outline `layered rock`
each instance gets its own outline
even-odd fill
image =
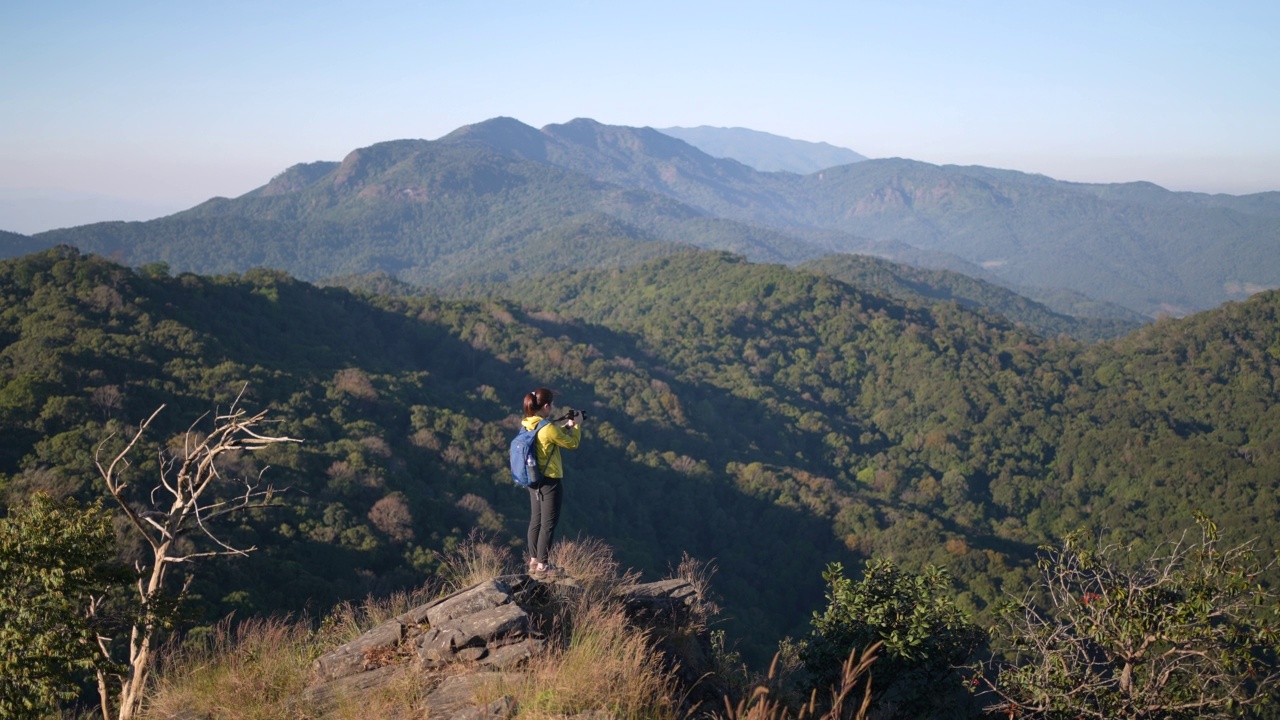
[[[417,607],[316,658],[311,667],[311,683],[301,699],[321,712],[334,707],[341,700],[384,687],[402,678],[404,673],[432,673],[441,679],[416,709],[426,718],[476,719],[512,717],[517,712],[515,700],[507,696],[483,706],[474,703],[475,692],[487,682],[519,680],[519,673],[529,660],[546,650],[547,640],[539,629],[538,612],[553,599],[583,592],[571,578],[541,580],[521,574],[494,578]],[[615,595],[634,622],[653,627],[685,621],[698,601],[697,591],[685,580],[668,580],[622,588]]]

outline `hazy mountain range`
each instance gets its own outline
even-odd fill
[[[1043,176],[979,167],[940,166],[903,159],[863,160],[805,175],[760,171],[736,160],[720,158],[655,129],[609,126],[585,119],[538,129],[505,117],[463,127],[437,141],[399,140],[354,150],[343,161],[296,164],[254,191],[234,199],[216,198],[176,215],[141,223],[103,223],[41,233],[33,239],[43,245],[66,243],[136,265],[163,261],[177,271],[228,272],[266,265],[308,280],[381,270],[407,282],[431,286],[517,279],[568,268],[621,266],[689,246],[737,252],[754,261],[797,264],[835,253],[866,253],[921,267],[949,269],[1018,290],[1060,312],[1116,317],[1108,302],[1147,316],[1196,312],[1280,283],[1280,193],[1234,196],[1171,192],[1150,184],[1091,185],[1056,181]]]
[[[821,142],[817,143],[798,140],[739,127],[729,128],[700,126],[692,128],[677,127],[659,128],[660,132],[682,140],[714,157],[733,159],[757,170],[770,172],[781,171],[803,174],[808,174],[828,168],[866,160],[865,156],[848,149]]]

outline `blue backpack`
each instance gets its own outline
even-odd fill
[[[542,472],[537,463],[536,456],[536,439],[537,433],[552,421],[544,420],[531,430],[524,430],[515,436],[510,445],[510,467],[514,483],[518,486],[524,488],[536,488],[540,486],[543,479]]]

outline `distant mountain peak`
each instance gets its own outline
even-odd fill
[[[851,150],[826,143],[803,141],[740,127],[724,128],[703,125],[691,128],[677,127],[656,129],[661,133],[677,138],[714,157],[733,159],[759,171],[772,172],[784,171],[800,174],[810,174],[827,168],[864,161],[866,157]]]
[[[513,156],[546,162],[546,139],[542,131],[509,117],[497,117],[482,122],[461,127],[441,138],[440,142],[448,144],[478,143]]]
[[[599,149],[609,148],[614,152],[619,152],[633,157],[642,156],[660,159],[668,159],[690,154],[690,144],[649,127],[640,128],[625,126],[606,125],[591,119],[579,118],[563,124],[550,124],[542,128],[542,132],[551,137],[567,143]],[[697,148],[697,155],[706,155]]]
[[[338,166],[332,177],[334,188],[359,188],[370,178],[377,176],[409,157],[421,152],[430,146],[430,141],[404,139],[378,143],[371,146],[351,151]]]

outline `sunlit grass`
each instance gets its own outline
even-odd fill
[[[447,591],[462,590],[495,577],[515,573],[519,565],[510,548],[493,542],[477,531],[473,531],[456,549],[443,555],[439,578]]]
[[[145,718],[164,718],[189,714],[226,720],[261,720],[299,717],[298,699],[306,686],[310,664],[315,655],[315,637],[305,625],[280,619],[268,619],[244,622],[232,629],[227,622],[219,625],[205,642],[191,643],[168,653],[144,709]]]
[[[882,643],[876,642],[861,652],[854,648],[843,665],[839,686],[831,688],[829,698],[821,698],[815,690],[807,702],[795,709],[781,699],[777,688],[785,682],[779,675],[779,656],[775,656],[767,677],[750,693],[736,704],[726,699],[724,714],[719,716],[723,720],[845,720],[865,720],[869,715],[871,696],[871,670]]]
[[[143,713],[149,719],[191,715],[229,720],[261,720],[310,718],[314,710],[301,699],[309,682],[311,662],[325,652],[350,641],[370,629],[426,601],[430,594],[423,591],[399,594],[360,605],[345,602],[335,607],[315,631],[309,622],[274,618],[220,624],[205,638],[165,650]],[[421,683],[391,683],[385,690],[361,699],[359,706],[384,705],[384,714],[368,716],[359,707],[347,708],[344,703],[325,716],[339,718],[391,717],[401,698],[415,696]]]
[[[591,605],[570,617],[561,617],[564,646],[535,658],[525,674],[514,681],[493,683],[479,694],[478,702],[489,702],[505,695],[516,699],[520,718],[550,718],[601,710],[618,717],[662,719],[679,717],[675,684],[653,651],[647,635],[630,625],[620,607]]]

